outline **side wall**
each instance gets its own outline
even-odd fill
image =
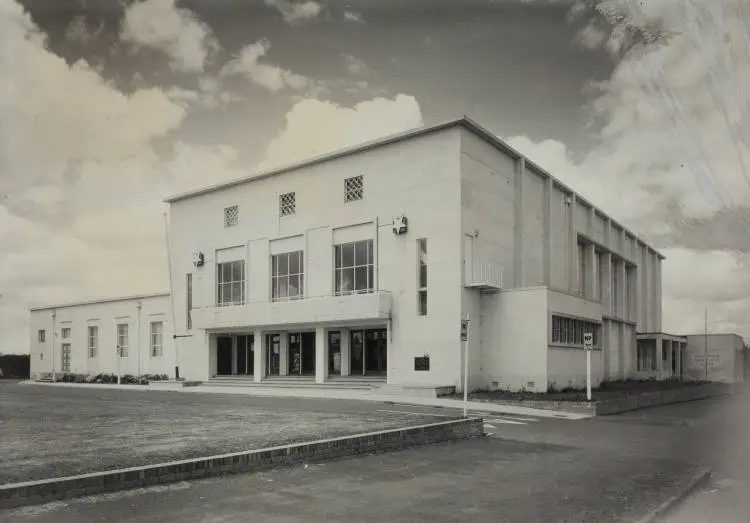
[[[127,355],[120,360],[121,375],[164,374],[174,377],[175,358],[173,332],[170,320],[170,304],[168,295],[137,299],[36,310],[31,312],[31,375],[53,372],[63,372],[62,345],[70,343],[70,372],[86,374],[117,373],[117,324],[128,324],[128,344]],[[151,322],[163,322],[162,357],[151,357],[150,330]],[[88,326],[98,326],[97,357],[88,358]],[[44,330],[45,342],[38,342],[39,330]],[[63,338],[63,329],[70,329],[70,338]],[[143,304],[139,314],[138,303]],[[53,310],[55,314],[53,328]]]

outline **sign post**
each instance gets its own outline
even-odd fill
[[[117,384],[120,385],[121,383],[121,354],[122,350],[118,342],[116,349],[117,357]]]
[[[469,320],[467,315],[466,319],[461,319],[461,340],[464,345],[464,378],[463,382],[464,408],[463,415],[467,418],[468,404],[468,380],[469,372],[468,374],[469,358]]]
[[[593,349],[593,333],[586,332],[583,336],[584,338],[584,349],[586,353],[586,378],[587,400],[590,401],[592,400],[591,382],[591,353]]]

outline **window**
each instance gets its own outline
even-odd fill
[[[276,301],[294,299],[301,299],[304,294],[303,290],[304,286],[304,262],[303,251],[299,250],[294,252],[284,253],[272,256],[272,300]]]
[[[117,346],[119,349],[121,357],[128,357],[128,324],[117,324]]]
[[[38,342],[42,343],[45,342],[46,338],[46,331],[44,330],[39,330],[38,333]]]
[[[280,216],[286,216],[295,214],[296,210],[296,197],[294,192],[291,192],[280,195],[279,199],[280,211]]]
[[[363,192],[364,188],[363,183],[363,175],[352,177],[345,179],[344,183],[345,197],[345,203],[347,203],[363,199]]]
[[[373,240],[369,239],[342,244],[334,246],[335,290],[336,295],[371,292],[375,288],[374,275],[374,265]]]
[[[605,256],[605,252],[601,251],[596,251],[595,268],[595,279],[596,283],[595,296],[595,300],[600,301],[603,299],[604,269]]]
[[[67,327],[63,327],[61,330],[61,337],[64,339],[69,339],[71,336],[71,328]]]
[[[578,292],[579,296],[584,297],[586,296],[586,274],[587,270],[586,255],[586,245],[580,241],[578,244]]]
[[[230,206],[224,209],[224,227],[230,227],[238,225],[238,205]]]
[[[159,321],[157,322],[151,322],[150,327],[150,335],[151,357],[161,357],[163,353],[163,322]]]
[[[61,354],[62,372],[70,372],[71,364],[70,366],[71,350],[71,345],[68,343],[63,343],[61,347]]]
[[[600,346],[601,325],[595,322],[553,315],[552,320],[552,343],[557,344],[583,346],[583,334],[589,332],[593,334],[593,344],[595,348]]]
[[[91,358],[97,357],[98,353],[98,326],[88,326],[88,357]]]
[[[245,267],[244,260],[226,262],[217,264],[217,306],[223,306],[240,305],[244,303],[245,295]]]
[[[648,372],[657,370],[657,353],[655,340],[640,340],[637,345],[637,370],[640,372]]]
[[[186,316],[186,327],[188,331],[192,329],[192,298],[193,300],[192,291],[192,274],[188,273],[186,276],[186,309],[187,307]]]
[[[427,316],[427,240],[423,238],[417,240],[418,266],[418,287],[417,291],[418,313],[421,316]]]
[[[620,272],[621,260],[616,260],[613,258],[611,266],[612,266],[611,287],[611,313],[617,317],[620,310],[619,302],[620,296]]]

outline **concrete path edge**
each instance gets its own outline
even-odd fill
[[[706,467],[701,467],[698,471],[691,476],[687,484],[677,493],[672,496],[663,503],[643,517],[639,519],[636,523],[657,523],[662,520],[674,509],[694,492],[708,482],[712,473],[711,469]]]
[[[460,440],[484,436],[483,418],[463,418],[420,425],[314,441],[191,459],[50,479],[0,485],[0,509],[7,509],[102,493],[237,473],[258,471],[286,465],[327,461],[368,453],[398,450],[414,446]]]

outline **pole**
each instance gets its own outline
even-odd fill
[[[591,379],[591,352],[592,352],[591,348],[586,348],[586,373],[587,379],[586,377],[587,383],[587,399],[589,402],[592,400]]]
[[[165,236],[167,253],[169,280],[169,287],[171,306],[171,319],[173,334],[176,334],[175,315],[174,296],[172,272],[170,241],[167,213],[163,213],[164,218]],[[175,379],[179,379],[180,376],[179,371],[179,367],[178,344],[177,339],[173,337],[175,356]],[[164,333],[162,333],[162,337],[164,340]]]
[[[55,352],[56,336],[55,332],[56,326],[56,312],[54,309],[51,314],[52,320],[52,324],[51,341],[50,339],[51,347],[51,359],[52,381],[54,382],[56,381],[55,374]]]
[[[136,345],[137,349],[137,377],[140,378],[141,374],[141,314],[142,302],[139,301],[136,306],[137,310],[137,318],[138,322],[137,329],[137,341]]]
[[[705,309],[704,324],[704,361],[705,377],[705,381],[708,381],[708,349],[707,338],[708,334],[707,319],[707,308]]]
[[[468,370],[469,366],[469,317],[467,313],[466,318],[466,335],[464,343],[464,382],[463,399],[464,405],[463,412],[463,416],[467,418],[468,406],[468,402],[469,374]]]

